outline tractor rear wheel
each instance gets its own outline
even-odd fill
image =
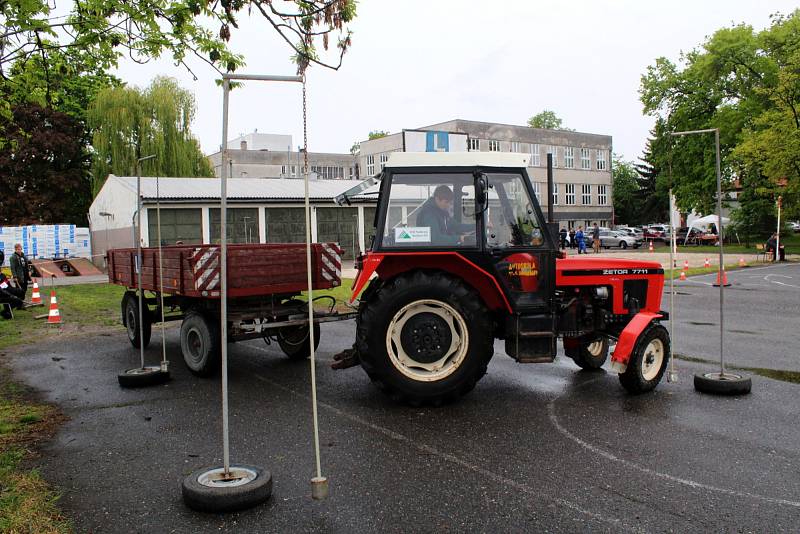
[[[591,340],[581,340],[576,347],[568,348],[564,348],[566,356],[570,357],[581,368],[587,370],[595,370],[600,369],[607,359],[609,346],[607,337],[598,337]]]
[[[652,324],[642,332],[636,342],[627,365],[626,371],[619,375],[619,379],[624,388],[630,393],[637,394],[653,390],[659,383],[666,369],[670,353],[670,341],[669,334],[666,328],[659,324]]]
[[[362,366],[376,385],[396,400],[414,405],[428,403],[436,405],[454,400],[472,390],[477,382],[486,372],[488,363],[493,355],[493,340],[492,323],[479,295],[460,280],[440,272],[418,271],[401,275],[365,294],[357,321],[357,347]]]

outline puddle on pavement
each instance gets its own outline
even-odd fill
[[[789,383],[800,384],[800,372],[796,371],[780,370],[761,368],[738,366],[728,365],[726,369],[751,372],[757,375],[772,379]],[[683,361],[708,364],[717,364],[720,362],[717,361],[677,354],[673,354],[675,358]]]

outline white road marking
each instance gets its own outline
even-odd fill
[[[548,413],[550,420],[557,430],[569,439],[584,448],[604,458],[621,464],[629,468],[637,470],[655,477],[694,488],[706,490],[742,498],[749,498],[775,504],[800,508],[800,502],[775,498],[713,486],[688,479],[678,477],[647,468],[628,460],[620,458],[612,453],[595,446],[577,437],[560,424],[555,413],[555,403],[568,392],[564,392],[548,403]],[[599,379],[595,379],[581,384],[585,385]]]

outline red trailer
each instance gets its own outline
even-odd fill
[[[152,324],[160,321],[163,310],[164,321],[181,320],[181,348],[185,362],[193,373],[206,376],[215,373],[219,367],[220,345],[220,247],[216,245],[173,245],[161,247],[161,266],[159,270],[159,248],[143,248],[141,269],[142,287],[145,292],[142,320],[143,336],[141,340],[138,322],[139,315],[137,253],[135,248],[109,250],[109,282],[128,288],[121,302],[122,319],[133,347],[149,344]],[[305,358],[310,348],[307,303],[298,297],[307,287],[305,244],[241,244],[227,246],[228,266],[228,340],[235,341],[262,338],[268,342],[276,341],[289,358]],[[312,245],[312,287],[317,290],[331,289],[341,284],[341,250],[336,243],[318,243]],[[314,312],[315,346],[319,341],[319,323],[354,318],[356,313],[337,313],[333,297],[323,296],[314,300],[327,299],[332,303],[326,312]],[[160,294],[163,288],[164,307],[162,311]]]

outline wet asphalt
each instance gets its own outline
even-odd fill
[[[70,419],[42,453],[41,474],[62,493],[60,505],[81,532],[688,532],[732,531],[797,532],[800,514],[800,385],[753,376],[753,394],[742,398],[714,397],[693,391],[691,373],[715,367],[678,360],[679,382],[661,384],[652,394],[629,396],[611,372],[582,372],[561,354],[553,364],[515,364],[498,343],[487,376],[459,403],[438,408],[413,408],[395,404],[375,389],[360,368],[332,372],[328,365],[333,354],[352,344],[353,322],[323,325],[317,372],[323,474],[329,477],[331,496],[323,502],[310,499],[310,479],[314,474],[308,362],[290,362],[277,347],[258,341],[230,345],[231,460],[266,467],[274,474],[274,493],[266,505],[226,516],[196,513],[183,506],[179,487],[184,476],[196,469],[221,463],[220,380],[195,378],[182,365],[176,328],[167,330],[167,352],[173,360],[171,383],[143,390],[122,390],[115,375],[139,360],[122,331],[85,339],[66,338],[20,351],[12,360],[18,377],[42,391],[46,399],[58,403]],[[785,322],[773,325],[783,345],[771,355],[768,336],[755,341],[760,353],[750,353],[752,367],[770,360],[779,368],[798,369],[798,322],[788,315],[797,311],[798,292],[769,280],[800,286],[800,271],[778,267],[750,280],[732,280],[730,329],[758,330],[773,324],[772,311]],[[688,324],[711,322],[716,301],[702,279],[681,286],[681,318],[676,321],[676,350],[708,359],[718,355],[717,326]],[[746,359],[748,351],[740,347],[750,335],[734,333],[729,356]],[[771,273],[795,278],[767,277],[765,305],[748,287]],[[161,354],[159,332],[155,328],[147,362],[156,362]],[[685,310],[704,305],[696,317]]]

